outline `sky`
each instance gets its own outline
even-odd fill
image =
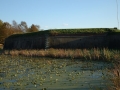
[[[29,28],[32,24],[39,25],[41,29],[47,30],[48,29],[56,29],[75,28],[111,28],[118,27],[117,16],[117,14],[120,21],[120,0],[117,0],[118,2],[118,15],[117,12],[117,7],[116,0],[2,0],[0,2],[0,19],[4,22],[9,22],[11,25],[13,20],[15,20],[18,24],[22,21],[25,21],[27,24]],[[120,24],[119,27],[120,29]]]

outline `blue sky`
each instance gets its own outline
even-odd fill
[[[1,0],[0,3],[0,11],[1,11],[0,15],[0,19],[5,22],[9,22],[11,25],[13,20],[14,20],[18,23],[22,22],[20,21],[25,21],[27,24],[29,26],[33,24],[40,25],[41,29],[46,29],[65,28],[109,28],[118,27],[117,18],[117,11],[116,0]],[[120,19],[120,0],[118,0],[118,4],[119,10],[118,15],[119,13],[119,21]],[[120,28],[120,25],[119,26]]]

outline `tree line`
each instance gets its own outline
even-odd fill
[[[11,24],[7,22],[3,22],[1,19],[0,21],[0,44],[4,44],[4,42],[5,38],[6,38],[11,35],[14,34],[21,34],[25,33],[36,32],[40,30],[40,26],[38,25],[32,24],[29,28],[26,22],[25,21],[21,21],[19,25],[14,19],[12,22],[12,24]]]

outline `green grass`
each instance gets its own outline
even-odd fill
[[[99,34],[100,33],[112,32],[116,32],[119,31],[111,28],[87,28],[85,29],[50,29],[52,33],[53,32],[57,32],[59,34],[72,34],[85,33],[95,33]]]
[[[49,35],[53,35],[66,34],[96,34],[109,33],[116,33],[120,32],[119,30],[111,28],[88,28],[82,29],[83,28],[79,29],[51,29],[37,32],[30,33],[20,34],[11,35],[9,38],[22,37],[30,36],[34,36],[35,35],[36,36],[48,34]]]

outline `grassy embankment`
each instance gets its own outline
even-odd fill
[[[85,29],[51,29],[37,32],[32,33],[18,34],[12,35],[8,38],[12,37],[10,38],[21,37],[32,36],[43,35],[47,34],[49,35],[53,35],[68,34],[77,34],[75,35],[79,34],[83,34],[81,35],[88,34],[102,34],[106,33],[111,34],[118,34],[116,33],[120,32],[120,30],[119,30],[112,28],[87,28]]]

